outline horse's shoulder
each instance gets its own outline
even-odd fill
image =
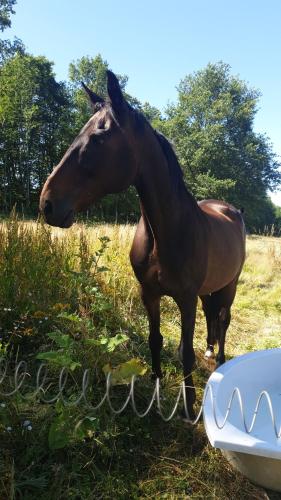
[[[142,216],[137,226],[131,249],[130,253],[130,257],[131,263],[136,274],[138,270],[144,271],[149,265],[149,258],[153,250],[154,246],[154,240],[152,232],[144,216]]]

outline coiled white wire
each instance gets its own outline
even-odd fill
[[[160,417],[166,422],[170,421],[175,415],[182,399],[186,417],[191,425],[196,425],[200,418],[208,396],[210,397],[212,410],[214,421],[219,430],[223,429],[227,422],[235,399],[237,399],[244,430],[248,434],[252,434],[261,403],[264,398],[266,402],[269,410],[271,422],[273,428],[277,439],[281,438],[281,426],[278,430],[278,428],[271,398],[269,394],[266,390],[261,391],[258,397],[252,417],[250,425],[246,423],[244,404],[239,388],[235,387],[231,393],[224,418],[219,419],[215,401],[214,392],[211,384],[209,382],[206,386],[201,406],[197,416],[194,420],[189,419],[186,397],[185,382],[181,383],[175,403],[169,415],[164,415],[161,402],[160,380],[156,379],[152,395],[147,407],[144,411],[139,411],[136,404],[135,395],[136,376],[132,376],[129,386],[128,394],[123,404],[117,409],[113,407],[111,392],[112,385],[111,373],[107,374],[105,392],[98,404],[94,405],[88,401],[87,392],[90,387],[90,369],[84,369],[81,385],[81,391],[76,400],[70,400],[66,398],[64,394],[67,384],[69,373],[66,368],[62,368],[59,374],[58,381],[58,390],[56,395],[48,399],[45,396],[48,390],[47,383],[47,378],[48,372],[46,364],[41,364],[37,371],[35,388],[33,391],[33,396],[38,396],[43,403],[54,404],[58,399],[62,401],[64,405],[69,407],[78,406],[81,402],[91,411],[96,411],[107,402],[108,405],[113,414],[118,415],[124,412],[130,403],[134,412],[139,418],[143,418],[147,416],[155,403]],[[9,391],[0,391],[0,396],[6,398],[10,397],[20,392],[22,398],[26,398],[21,391],[27,378],[30,378],[26,361],[21,361],[15,366],[13,377],[8,374],[9,365],[6,359],[0,359],[0,388],[8,377],[10,382],[12,377],[13,379],[13,388]]]

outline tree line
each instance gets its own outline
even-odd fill
[[[124,75],[117,75],[129,103],[144,114],[154,127],[162,132],[172,141],[184,173],[187,186],[197,199],[216,198],[225,200],[244,210],[248,231],[261,231],[266,226],[276,225],[277,231],[281,224],[280,210],[271,203],[268,192],[278,187],[281,181],[279,169],[280,164],[267,137],[254,131],[254,119],[258,108],[259,92],[231,74],[231,68],[226,64],[219,62],[187,76],[179,83],[177,101],[168,105],[163,113],[147,102],[143,103],[126,92],[128,77]],[[86,56],[69,64],[69,81],[57,82],[52,63],[44,57],[28,54],[21,39],[10,40],[0,40],[0,211],[7,214],[15,205],[26,214],[36,215],[40,190],[47,176],[60,159],[68,146],[91,115],[91,109],[80,82],[83,81],[102,97],[106,95],[106,71],[110,65],[99,55],[93,58]],[[89,215],[101,220],[136,221],[139,215],[137,194],[131,187],[126,193],[106,197]],[[16,0],[0,0],[0,32],[10,25],[10,19]]]

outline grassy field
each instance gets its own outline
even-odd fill
[[[137,401],[143,406],[152,389],[149,373],[150,357],[147,342],[147,320],[138,295],[138,287],[130,266],[128,255],[134,231],[133,226],[90,226],[76,225],[68,231],[54,230],[40,224],[18,222],[15,217],[0,224],[0,355],[10,361],[11,373],[14,362],[23,359],[28,362],[30,381],[25,398],[18,394],[8,398],[0,397],[0,427],[1,441],[0,468],[0,499],[99,499],[145,498],[192,499],[204,498],[225,499],[277,499],[279,495],[259,489],[233,471],[219,451],[209,446],[202,422],[194,429],[177,418],[165,424],[154,409],[143,421],[136,417],[129,407],[123,415],[114,417],[106,405],[93,414],[82,404],[71,410],[60,404],[44,404],[31,392],[39,360],[35,357],[45,357],[50,367],[48,395],[55,394],[54,383],[62,366],[69,366],[71,377],[66,386],[70,399],[76,396],[84,367],[91,366],[95,385],[92,396],[98,400],[104,389],[104,367],[109,364],[127,371],[126,361],[134,359],[135,367],[148,368],[137,388]],[[253,350],[280,346],[281,328],[281,239],[249,235],[247,243],[247,259],[240,281],[226,344],[227,358]],[[165,337],[163,356],[165,375],[163,382],[163,404],[168,408],[172,406],[181,378],[181,369],[177,355],[180,332],[179,313],[171,300],[164,299],[162,305],[162,333]],[[206,332],[202,310],[198,307],[195,338],[197,361],[195,377],[199,405],[209,371],[203,360]],[[127,389],[122,383],[114,388],[113,402],[119,407]],[[7,379],[3,387],[8,391],[9,383]]]

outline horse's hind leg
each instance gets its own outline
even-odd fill
[[[151,353],[152,361],[152,378],[161,378],[162,376],[160,356],[161,349],[163,344],[163,338],[160,332],[160,296],[155,296],[150,293],[143,288],[142,289],[142,300],[147,312],[149,323],[149,344]]]
[[[214,323],[215,332],[215,336],[218,342],[219,349],[216,358],[217,363],[217,367],[225,362],[225,343],[226,333],[230,323],[231,317],[231,307],[235,297],[237,285],[238,278],[237,276],[234,280],[222,289],[216,292],[211,295],[211,303],[212,315]]]
[[[202,302],[203,310],[205,315],[207,326],[207,346],[204,357],[208,360],[215,358],[214,347],[216,343],[216,323],[215,319],[212,314],[211,299],[211,295],[208,295],[200,297]]]
[[[219,312],[218,325],[218,338],[219,350],[216,359],[217,363],[217,367],[224,363],[225,361],[225,354],[224,350],[225,346],[225,342],[226,332],[229,326],[231,318],[230,307],[222,307]]]

